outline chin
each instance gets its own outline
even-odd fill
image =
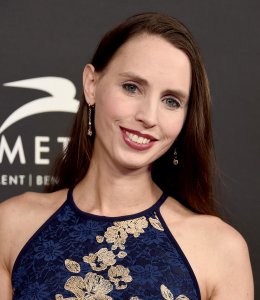
[[[138,160],[135,158],[126,160],[126,157],[120,161],[118,161],[118,163],[121,167],[126,169],[129,170],[133,170],[131,171],[143,169],[144,170],[150,170],[150,167],[152,163],[153,162],[141,160],[142,159]]]

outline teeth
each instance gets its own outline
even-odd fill
[[[126,134],[130,140],[134,141],[135,143],[142,144],[148,144],[150,141],[150,139],[144,138],[126,131]]]

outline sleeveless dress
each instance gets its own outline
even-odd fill
[[[30,239],[19,254],[15,262],[12,274],[13,300],[124,300],[158,300],[162,299],[175,300],[197,300],[201,298],[197,281],[190,265],[180,247],[170,232],[160,213],[160,208],[167,197],[164,193],[153,206],[139,213],[120,217],[110,217],[100,216],[81,211],[76,205],[73,199],[72,191],[68,191],[67,199],[59,209],[44,223]]]

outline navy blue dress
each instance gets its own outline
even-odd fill
[[[194,274],[187,259],[166,225],[160,213],[160,207],[167,197],[164,193],[153,206],[146,210],[136,214],[119,217],[108,217],[95,215],[81,211],[75,204],[70,190],[65,202],[37,231],[26,244],[16,259],[12,274],[13,296],[14,300],[129,300],[158,300],[162,299],[175,300],[194,300],[201,299],[198,284]]]

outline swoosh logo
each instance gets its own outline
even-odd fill
[[[44,91],[50,94],[50,96],[34,100],[30,102],[23,105],[13,112],[3,123],[0,128],[0,134],[9,127],[20,120],[33,115],[42,113],[51,112],[61,112],[76,113],[78,109],[79,105],[79,101],[75,99],[76,93],[76,89],[74,84],[69,80],[65,78],[59,77],[40,77],[7,83],[5,83],[4,86],[11,87],[26,88],[39,90]]]

